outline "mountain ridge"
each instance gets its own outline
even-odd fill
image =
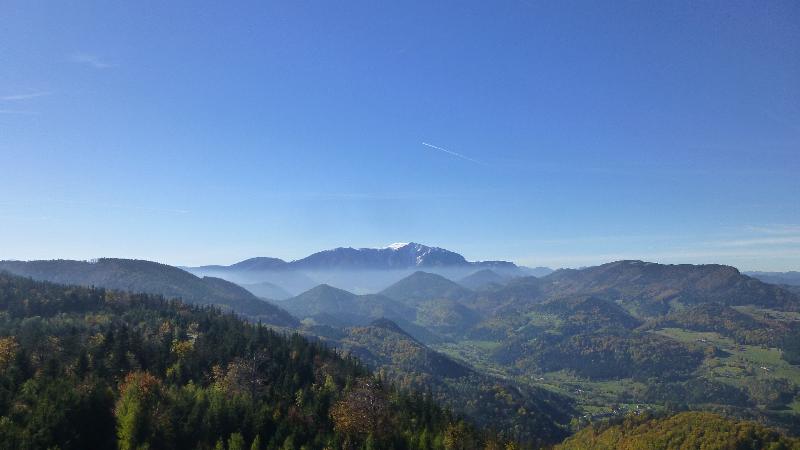
[[[744,274],[760,280],[766,283],[781,285],[800,286],[800,271],[775,272],[753,271],[745,271]]]
[[[176,267],[144,260],[113,258],[101,258],[93,261],[57,260],[21,261],[0,261],[0,271],[4,270],[12,274],[37,280],[63,284],[100,287],[141,293],[161,295],[167,298],[179,298],[191,303],[203,305],[214,305],[232,310],[256,320],[263,320],[267,323],[282,326],[296,326],[299,322],[287,312],[277,306],[258,298],[244,288],[223,279],[214,277],[200,277]]]
[[[382,270],[405,269],[416,267],[483,267],[515,270],[521,268],[512,262],[496,260],[478,261],[469,261],[458,253],[442,248],[413,242],[392,244],[384,248],[354,247],[340,247],[319,251],[305,257],[291,261],[270,257],[254,257],[229,265],[209,265],[186,268],[190,270],[244,270],[248,271],[263,270],[312,270],[359,269]],[[531,270],[547,269],[539,267]]]

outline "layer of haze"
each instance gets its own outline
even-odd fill
[[[746,269],[779,270],[800,269],[800,3],[792,0],[767,2],[304,2],[42,2],[25,0],[0,3],[0,259],[136,257],[176,264],[229,263],[259,254],[290,259],[333,246],[379,246],[398,241],[412,241],[454,249],[470,259],[506,259],[529,265],[580,266],[628,257],[664,262],[720,262]]]

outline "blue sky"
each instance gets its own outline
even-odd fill
[[[746,269],[800,270],[800,3],[794,1],[748,2],[372,2],[42,2],[26,0],[0,2],[0,259],[136,257],[176,264],[230,263],[250,256],[300,257],[317,250],[339,246],[380,246],[399,241],[415,241],[456,250],[471,259],[507,259],[530,265],[581,266],[629,257],[664,262],[720,262]]]

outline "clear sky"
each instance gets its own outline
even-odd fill
[[[135,257],[175,264],[231,263],[250,256],[298,257],[333,246],[381,246],[398,241],[412,241],[454,249],[470,259],[506,259],[529,265],[580,266],[627,258],[667,262],[720,262],[746,269],[799,270],[800,262],[800,1],[551,1],[400,2],[366,1],[202,2],[190,1],[70,2],[0,1],[0,259]]]

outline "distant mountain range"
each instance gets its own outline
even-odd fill
[[[523,276],[545,276],[553,271],[544,267],[528,268],[506,261],[469,261],[458,253],[442,248],[412,243],[395,243],[383,248],[339,248],[318,252],[298,260],[290,261],[269,257],[251,258],[228,266],[216,265],[182,268],[199,276],[212,276],[222,278],[246,286],[267,282],[295,295],[322,283],[361,294],[377,292],[417,270],[440,274],[452,280],[460,279],[480,270],[489,269],[504,278]],[[280,298],[269,296],[267,290],[252,290],[258,296],[274,299]]]
[[[800,286],[800,272],[796,271],[782,272],[757,272],[744,272],[744,274],[760,280],[767,283],[794,286]]]
[[[467,266],[472,267],[490,267],[515,270],[517,266],[513,263],[505,261],[485,261],[469,262],[460,254],[444,249],[411,242],[412,243],[395,243],[383,248],[357,248],[343,247],[321,251],[300,259],[288,262],[277,258],[263,257],[251,258],[229,266],[204,266],[189,268],[195,270],[265,271],[285,270],[396,270],[414,268],[449,267]]]

